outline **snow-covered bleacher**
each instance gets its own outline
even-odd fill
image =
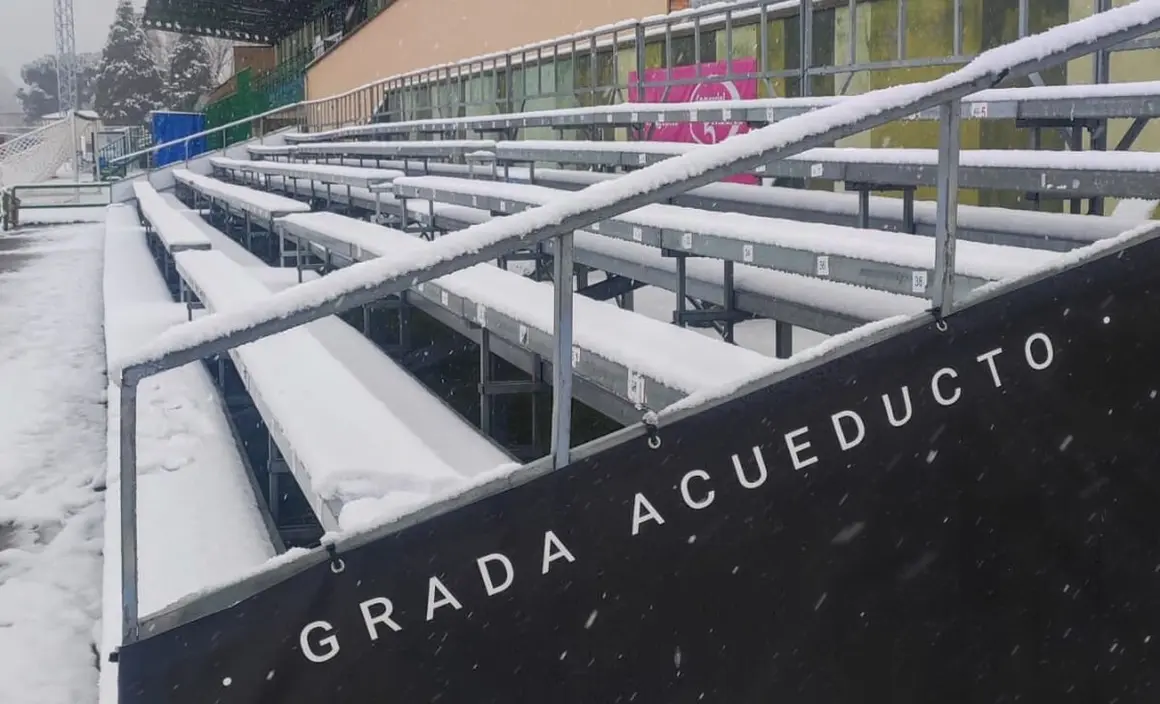
[[[662,408],[688,395],[759,368],[768,360],[756,352],[719,342],[700,334],[583,297],[575,300],[572,364],[577,377],[633,406]],[[478,265],[415,287],[414,293],[462,320],[469,321],[529,353],[550,359],[553,332],[552,319],[553,294],[551,286],[490,265]],[[404,232],[330,213],[289,216],[279,221],[282,234],[350,262],[404,256],[428,243]]]
[[[862,230],[854,228],[780,220],[734,213],[712,213],[688,207],[653,204],[592,226],[593,232],[682,254],[731,261],[906,295],[928,295],[935,266],[933,249],[929,237]],[[540,186],[429,176],[398,179],[394,182],[395,197],[416,198],[476,208],[504,214],[538,206],[569,194]],[[1033,250],[964,241],[958,249],[956,285],[960,295],[984,283],[1014,276],[1043,263],[1051,254]]]
[[[264,518],[300,544],[326,545],[304,557],[144,619],[134,610],[122,626],[132,684],[164,698],[170,673],[144,667],[142,640],[187,646],[170,631],[200,620],[208,626],[183,632],[237,658],[250,642],[217,640],[218,633],[247,631],[264,654],[313,647],[302,629],[271,644],[253,637],[265,626],[283,629],[278,598],[312,600],[306,627],[342,633],[345,654],[361,653],[357,603],[372,641],[393,612],[371,618],[396,578],[428,577],[428,620],[454,550],[469,549],[490,593],[484,561],[525,546],[514,518],[529,516],[546,541],[531,552],[545,576],[559,518],[605,522],[599,500],[631,506],[634,537],[645,497],[676,491],[660,509],[680,533],[668,544],[658,530],[630,547],[673,555],[696,542],[699,554],[664,575],[719,579],[741,554],[771,544],[781,526],[751,519],[775,514],[767,498],[741,491],[753,503],[725,516],[756,536],[744,544],[688,521],[689,478],[742,475],[750,451],[766,481],[765,447],[801,470],[793,434],[832,425],[846,470],[903,464],[918,482],[903,500],[929,497],[928,464],[952,468],[939,491],[962,503],[953,482],[982,480],[955,447],[990,446],[978,409],[993,402],[967,387],[948,400],[938,380],[959,376],[950,354],[983,364],[1007,348],[1018,372],[1036,372],[1003,386],[995,366],[972,368],[987,394],[1019,389],[1027,411],[1062,414],[1085,389],[1041,390],[1110,356],[1092,340],[1072,346],[1074,326],[1101,315],[1112,349],[1126,352],[1143,328],[1113,325],[1084,285],[1117,278],[1106,269],[1077,288],[1076,268],[1113,259],[1102,247],[1062,254],[1132,229],[1134,220],[956,205],[958,187],[991,188],[1058,198],[1160,198],[1160,163],[1150,154],[963,151],[952,172],[934,156],[958,153],[958,99],[982,87],[1000,85],[1075,57],[1094,40],[1160,27],[1160,14],[1138,19],[1122,7],[1101,14],[1126,25],[1058,33],[1048,49],[1001,52],[926,86],[902,87],[867,96],[657,106],[633,105],[358,126],[314,134],[287,134],[175,169],[171,194],[135,186],[141,216],[164,244],[202,239],[208,246],[168,250],[185,296],[208,311],[119,363],[124,418],[135,419],[142,380],[198,359],[212,360],[227,409],[252,404],[242,455],[255,453],[265,465],[248,468]],[[1055,120],[1095,114],[1087,98],[1100,91],[1103,117],[1160,117],[1160,83],[1115,88],[987,90],[962,101],[963,118]],[[834,516],[852,494],[865,505],[842,509],[898,520],[893,486],[811,469],[774,478],[776,500],[798,504],[802,534],[824,545],[853,515]],[[692,146],[592,139],[614,135],[644,139],[655,122],[718,121],[762,124],[791,121],[694,155]],[[916,120],[940,116],[942,150],[824,147],[917,111]],[[557,614],[544,606],[582,593],[522,583],[500,601],[552,645],[541,673],[559,663]],[[268,655],[256,675],[217,661],[196,670],[235,692],[270,692],[288,678]],[[819,399],[853,409],[883,401],[890,427],[905,429],[917,450],[870,438],[858,412],[812,406]],[[574,578],[594,595],[608,582],[650,609],[656,592],[635,595],[636,577],[579,562]],[[518,412],[531,446],[497,432],[490,401],[517,393],[532,397]],[[864,328],[788,363],[796,328],[826,335]],[[286,493],[302,494],[313,522],[298,534],[278,516]],[[1029,422],[1037,445],[994,450],[1000,461],[1073,441]],[[769,184],[780,178],[842,183],[857,193],[811,191]],[[531,126],[577,130],[583,141],[518,139]],[[414,352],[454,363],[425,378],[410,365]],[[594,530],[591,554],[635,555]],[[372,314],[398,311],[400,343],[380,343],[390,326]],[[434,642],[408,623],[392,629],[400,644]],[[898,422],[877,383],[905,397],[906,420]],[[422,348],[406,348],[403,314],[427,335]],[[136,477],[132,425],[119,477]],[[1154,236],[1142,229],[1111,244],[1125,252]],[[1059,310],[1059,328],[1013,331],[1013,321],[1038,325]],[[935,184],[940,205],[916,200],[915,189]],[[850,441],[839,421],[857,416],[858,441]],[[720,181],[736,172],[762,178],[756,185]],[[512,543],[476,545],[472,531]],[[831,591],[810,590],[815,613]],[[1084,302],[1083,314],[1070,314],[1062,299]],[[1020,301],[1021,287],[1038,286],[1036,299]],[[903,190],[900,200],[870,195]],[[731,620],[749,625],[739,605]],[[668,619],[688,613],[665,605]],[[762,554],[766,567],[784,553]],[[130,583],[124,603],[137,607]],[[1102,435],[1124,434],[1114,423]]]

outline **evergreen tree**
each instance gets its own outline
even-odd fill
[[[95,109],[107,124],[131,126],[144,122],[149,112],[159,108],[163,103],[164,84],[161,73],[151,52],[148,40],[130,0],[119,0],[115,18],[103,52],[97,79]]]
[[[167,92],[168,96],[167,104],[170,109],[178,111],[192,111],[199,99],[213,87],[213,79],[208,50],[204,41],[197,37],[182,35],[177,41],[169,57]]]

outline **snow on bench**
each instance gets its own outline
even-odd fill
[[[1031,192],[1146,198],[1160,192],[1160,154],[1135,151],[1056,151],[1011,149],[1007,150],[964,150],[960,152],[959,186],[965,188],[1011,190]],[[790,178],[811,178],[862,184],[882,184],[896,187],[935,185],[939,152],[934,149],[848,148],[817,148],[752,170],[757,174]],[[524,140],[499,142],[495,152],[497,159],[516,163],[539,162],[632,168],[649,165],[697,149],[700,145],[684,143],[605,141]]]
[[[277,552],[257,505],[255,495],[213,384],[202,365],[189,365],[155,376],[139,386],[137,510],[140,614],[152,614],[188,595],[237,578],[259,567]],[[103,293],[105,342],[109,360],[137,348],[162,331],[185,320],[185,308],[172,299],[149,252],[134,208],[126,204],[107,207]],[[101,646],[101,702],[115,703],[116,667],[107,657],[121,642],[119,458],[119,387],[111,378],[108,387],[108,488],[105,496],[104,547],[104,588]]]
[[[734,268],[734,286],[740,309],[828,334],[843,332],[866,323],[899,315],[912,315],[928,308],[928,301],[917,297],[746,265],[737,263]],[[671,291],[676,291],[677,261],[656,248],[580,230],[574,235],[575,256],[577,263]],[[431,208],[421,207],[408,211],[411,218],[424,222],[433,217],[433,225],[442,229],[459,229],[491,219],[492,215],[486,210],[434,202]],[[692,258],[686,261],[687,289],[690,295],[721,305],[725,303],[721,295],[722,265],[716,260]]]
[[[934,283],[935,253],[931,239],[920,236],[701,210],[653,203],[591,227],[595,232],[672,251],[734,261],[782,271],[875,288],[900,294],[927,295]],[[563,191],[533,185],[431,176],[398,178],[393,185],[396,196],[424,198],[485,209],[506,214],[541,205],[568,194]],[[1053,258],[1054,253],[973,242],[960,242],[957,247],[955,292],[961,295],[982,284],[1019,275]]]
[[[379,400],[305,328],[297,328],[230,351],[231,357],[286,463],[325,529],[347,529],[365,520],[385,503],[423,500],[459,484],[465,478],[449,466],[431,447],[418,438],[396,412]],[[185,252],[177,256],[178,271],[189,287],[212,313],[243,309],[272,295],[256,278],[220,252]]]
[[[306,325],[306,329],[377,398],[389,407],[407,409],[399,417],[424,443],[438,454],[454,469],[466,476],[474,476],[511,461],[509,456],[433,394],[361,333],[337,317],[328,317]],[[297,283],[295,269],[269,266],[242,246],[200,218],[196,212],[185,210],[182,214],[197,222],[213,243],[214,248],[241,266],[272,293]],[[303,271],[304,279],[318,278],[314,271]]]
[[[303,158],[311,158],[323,156],[360,156],[372,158],[396,157],[421,159],[460,158],[475,152],[494,150],[495,142],[491,140],[438,140],[434,141],[390,141],[382,142],[370,141],[324,142],[301,144],[297,145],[292,155]]]
[[[827,334],[837,334],[869,322],[897,315],[910,315],[930,307],[924,299],[880,290],[738,264],[734,268],[734,285],[737,305],[741,310]],[[671,292],[676,290],[676,262],[658,249],[579,231],[575,241],[577,263],[636,280]],[[443,230],[456,230],[493,219],[488,210],[421,200],[411,200],[406,211],[407,220]],[[687,261],[686,284],[689,295],[723,306],[722,265],[718,261],[692,258]],[[379,206],[382,211],[398,216],[403,215],[403,202],[388,194],[372,193],[364,189],[354,189],[349,199],[336,195],[336,201],[371,210]],[[310,193],[307,184],[298,184],[297,191],[302,194]]]
[[[223,233],[204,219],[198,211],[191,210],[171,192],[161,193],[162,199],[182,217],[201,232],[209,240],[212,249],[221,252],[234,261],[247,268],[249,272],[259,278],[265,286],[273,291],[278,291],[300,283],[299,274],[306,280],[317,278],[317,274],[312,271],[299,272],[293,269],[271,267],[236,241]]]
[[[289,157],[293,155],[298,148],[294,145],[251,145],[246,147],[248,154],[253,158],[262,159],[266,158]]]
[[[577,296],[574,302],[574,372],[627,401],[660,408],[700,389],[714,386],[771,363],[764,355],[708,338],[696,332],[653,320],[610,304]],[[553,292],[550,284],[540,283],[488,264],[480,264],[415,287],[414,293],[529,350],[551,358],[553,324]],[[432,245],[409,234],[332,213],[313,213],[282,218],[278,224],[286,236],[337,249],[354,261],[400,257]],[[619,382],[608,384],[611,369]]]
[[[403,171],[392,169],[368,168],[338,165],[290,163],[262,161],[240,160],[222,157],[214,157],[209,160],[213,168],[231,172],[247,174],[261,174],[267,176],[277,176],[287,179],[311,180],[322,183],[355,187],[368,188],[375,184],[391,181],[405,175]]]
[[[966,205],[960,203],[958,211],[958,231],[961,239],[1017,246],[1064,251],[1118,235],[1128,227],[1109,217]],[[840,225],[858,221],[859,195],[849,192],[830,192],[780,187],[757,187],[744,184],[718,183],[691,190],[675,198],[672,204],[712,211],[729,211],[808,222],[819,222]],[[542,185],[567,190],[577,190],[601,181],[618,178],[621,174],[595,172],[587,170],[507,166],[494,173],[490,166],[440,163],[427,163],[422,174],[504,180]],[[903,201],[897,198],[870,195],[870,227],[894,231],[903,231],[905,220]],[[933,235],[936,216],[936,203],[932,201],[915,201],[913,216],[917,234]],[[406,169],[404,162],[380,162],[383,168]]]
[[[211,249],[211,242],[200,230],[192,225],[167,203],[148,181],[137,180],[132,184],[140,213],[155,233],[167,252],[174,254],[181,251],[195,249]]]
[[[241,212],[262,222],[268,222],[283,215],[309,211],[311,207],[300,202],[273,194],[227,183],[182,169],[172,171],[175,181],[213,200],[223,203],[230,209]]]

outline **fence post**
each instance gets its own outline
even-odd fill
[[[941,321],[951,310],[953,303],[953,288],[955,272],[955,245],[957,226],[958,178],[961,114],[961,101],[957,99],[940,105],[939,129],[940,133],[937,181],[936,229],[935,236],[935,266],[932,299],[935,315]]]

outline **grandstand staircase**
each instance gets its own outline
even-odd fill
[[[174,296],[189,306],[190,323],[118,366],[120,423],[123,645],[114,652],[120,704],[447,702],[815,702],[1144,701],[1153,697],[1160,655],[1155,506],[1160,497],[1158,326],[1160,226],[1148,223],[1123,233],[1104,219],[1011,211],[1010,222],[964,208],[956,256],[953,173],[1023,188],[1039,166],[960,159],[954,138],[924,172],[930,154],[866,165],[875,155],[828,150],[827,179],[942,187],[942,201],[928,213],[912,201],[898,213],[858,194],[854,227],[825,215],[804,223],[808,203],[773,190],[719,182],[732,172],[798,174],[814,145],[922,110],[957,129],[962,98],[983,87],[1160,29],[1160,1],[1146,1],[1053,32],[1049,51],[1023,39],[941,80],[825,109],[809,123],[793,118],[751,138],[695,151],[577,142],[371,140],[383,126],[277,136],[126,183],[137,208],[112,206],[109,237],[145,236]],[[299,492],[309,525],[271,526],[273,541],[313,547],[152,613],[138,614],[135,505],[137,389],[141,380],[201,358],[220,371],[222,395],[249,396],[270,437],[259,473],[271,493]],[[497,465],[514,453],[487,440],[484,401],[477,428],[433,404],[417,416],[444,413],[447,442],[404,418],[402,399],[377,391],[346,354],[367,340],[336,345],[336,317],[390,296],[530,375],[523,388],[563,379],[576,398],[624,427],[612,433],[528,464]],[[1098,157],[1074,165],[1078,196],[1160,197],[1152,161],[1134,165]],[[732,344],[736,326],[756,317],[776,320],[781,358],[791,325],[838,336],[782,361]],[[599,296],[577,296],[562,313],[559,283],[574,279],[566,260],[609,275]],[[645,285],[675,293],[674,326],[634,312],[631,294]],[[554,288],[489,263],[520,258],[557,270]],[[606,166],[610,154],[641,171],[617,176],[519,164]],[[351,515],[369,503],[395,518],[352,528]],[[418,507],[392,511],[394,492],[428,494]],[[343,475],[366,451],[381,464],[354,478]],[[717,326],[724,341],[685,328],[698,322]],[[403,366],[380,354],[373,363],[379,374]],[[481,363],[480,398],[494,381]],[[446,447],[480,443],[456,459]],[[550,364],[571,352],[570,373]],[[473,168],[483,150],[494,163]]]

